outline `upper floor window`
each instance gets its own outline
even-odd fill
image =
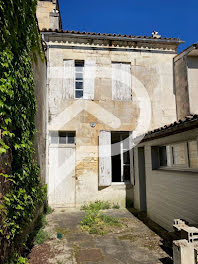
[[[75,61],[75,98],[83,98],[84,79],[84,61]]]
[[[132,97],[132,81],[131,68],[131,64],[129,63],[116,62],[112,62],[112,99],[115,100],[127,101],[131,101]]]
[[[63,94],[64,99],[70,100],[75,99],[79,99],[94,100],[95,84],[95,60],[91,59],[85,59],[84,61],[80,60],[72,60],[66,59],[68,60],[64,60],[64,68],[63,89]]]

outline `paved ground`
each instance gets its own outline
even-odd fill
[[[110,233],[102,236],[100,235],[91,235],[81,230],[79,226],[80,222],[84,215],[84,212],[77,209],[59,209],[47,216],[48,224],[46,229],[50,234],[50,238],[44,244],[35,246],[31,251],[29,264],[94,264],[155,264],[162,263],[167,264],[172,262],[166,252],[162,250],[161,246],[162,246],[161,238],[152,231],[126,209],[112,210],[106,210],[105,213],[109,215],[119,217],[120,221],[124,223],[125,227],[121,228],[118,227]],[[62,233],[62,239],[57,239],[57,233]]]

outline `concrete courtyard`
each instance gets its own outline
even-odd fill
[[[142,222],[126,209],[112,209],[104,211],[107,215],[118,217],[123,226],[110,229],[108,233],[104,235],[93,235],[81,230],[80,226],[80,222],[85,213],[77,209],[70,209],[57,209],[51,214],[47,216],[47,225],[45,229],[50,235],[50,238],[42,244],[34,246],[29,256],[29,264],[46,264],[50,263],[55,264],[123,264],[158,264],[163,263],[165,264],[172,263],[171,257],[163,250],[162,239]],[[61,234],[62,238],[57,238],[57,234]]]

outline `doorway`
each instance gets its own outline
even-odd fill
[[[51,132],[50,138],[49,155],[49,169],[48,190],[48,196],[49,204],[55,207],[75,207],[75,132],[55,131],[57,132]]]
[[[140,207],[140,211],[142,211],[146,212],[147,210],[146,193],[146,181],[145,164],[145,154],[144,147],[139,147],[138,150],[138,160],[139,178],[139,191]]]

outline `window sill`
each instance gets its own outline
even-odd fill
[[[52,148],[74,148],[77,146],[74,144],[50,144],[49,147]]]
[[[113,182],[110,184],[114,186],[121,185],[131,185],[131,182],[130,181],[127,181],[123,182]]]
[[[172,171],[185,172],[187,172],[198,173],[198,169],[189,168],[179,167],[161,167],[157,169],[154,170]]]

